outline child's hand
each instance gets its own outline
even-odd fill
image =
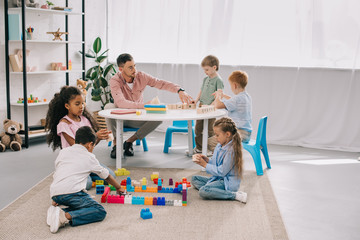
[[[102,129],[100,130],[96,133],[96,134],[99,140],[104,140],[108,138],[110,133],[112,132],[110,131],[109,131],[106,129]]]
[[[203,167],[206,167],[208,160],[209,159],[205,156],[201,154],[194,154],[192,158],[195,163]]]
[[[116,190],[119,195],[124,194],[126,193],[124,189],[120,188],[116,189]]]

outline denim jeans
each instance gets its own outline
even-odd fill
[[[56,202],[57,204],[67,206],[67,208],[63,208],[63,210],[71,215],[72,219],[70,222],[70,226],[75,226],[101,221],[105,218],[106,212],[104,208],[98,203],[89,196],[86,192],[81,191],[76,193],[53,196],[52,200]]]
[[[90,190],[92,187],[92,182],[95,182],[97,180],[102,180],[106,181],[104,179],[100,178],[97,174],[91,173],[88,177],[87,181],[86,190]],[[100,163],[100,165],[109,170],[109,172],[115,179],[116,177],[116,176],[114,172],[115,171],[113,171],[106,166]]]
[[[234,200],[236,195],[234,192],[233,192],[225,190],[224,180],[223,179],[214,181],[209,183],[207,183],[210,178],[209,177],[201,176],[193,176],[192,178],[192,182],[191,182],[195,188],[199,190],[199,194],[202,198],[207,199],[214,199],[227,200],[225,199]]]

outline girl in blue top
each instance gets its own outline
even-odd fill
[[[218,142],[213,155],[210,159],[204,155],[198,154],[193,155],[193,161],[206,169],[206,172],[212,175],[212,177],[198,176],[192,176],[192,183],[195,188],[199,190],[199,194],[202,198],[207,199],[235,200],[246,203],[247,197],[247,193],[239,191],[240,184],[243,168],[243,164],[241,138],[237,130],[235,123],[229,118],[224,117],[218,120],[214,124],[214,130],[216,139]]]

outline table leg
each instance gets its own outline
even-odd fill
[[[208,119],[204,119],[203,127],[202,146],[202,154],[206,156],[207,155],[207,151],[208,137]]]
[[[192,126],[192,120],[188,120],[188,149],[189,151],[188,156],[192,157],[191,156],[193,155],[193,141]]]
[[[116,146],[117,144],[116,153],[116,169],[121,168],[122,168],[123,149],[123,120],[116,120]]]

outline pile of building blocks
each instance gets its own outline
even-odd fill
[[[202,107],[198,108],[197,109],[197,114],[205,114],[210,112],[214,112],[215,110],[215,106],[213,105],[203,105]]]
[[[147,209],[142,209],[140,213],[140,217],[143,219],[150,219],[152,218],[152,214],[149,209],[150,208],[145,208]]]
[[[33,97],[33,96],[31,93],[30,96],[27,100],[28,103],[36,103],[45,102],[48,101],[44,98],[43,100],[41,100],[37,97]],[[24,98],[18,98],[17,104],[18,103],[24,103]]]
[[[165,114],[166,114],[166,109],[167,111],[166,105],[158,104],[147,104],[145,105],[144,106],[144,107],[146,111],[146,113]]]
[[[116,174],[114,175],[119,176],[125,176],[130,175],[130,171],[129,171],[124,168],[119,169],[121,168],[119,168],[113,172]]]
[[[174,206],[187,206],[187,191],[191,186],[190,182],[188,182],[186,178],[183,178],[181,182],[175,182],[175,188],[168,188],[163,187],[163,179],[159,178],[159,173],[154,173],[150,175],[155,184],[157,184],[157,187],[148,187],[146,178],[144,177],[139,181],[133,180],[129,177],[121,182],[122,189],[124,189],[128,192],[141,192],[164,193],[182,193],[182,200],[166,200],[165,197],[140,197],[129,195],[112,195],[109,193],[113,190],[117,190],[113,186],[109,186],[104,189],[104,185],[97,185],[96,188],[97,195],[99,191],[103,191],[101,199],[101,203],[115,203],[122,204],[145,205]],[[173,179],[169,178],[169,185],[173,185]]]
[[[192,109],[196,109],[196,104],[194,103],[189,104],[185,103],[183,104],[170,104],[166,105],[167,107],[167,109],[172,110],[181,110]]]

